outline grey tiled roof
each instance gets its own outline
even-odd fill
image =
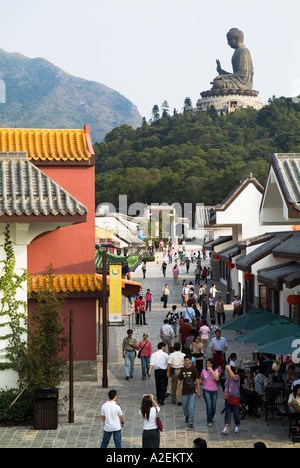
[[[287,154],[283,153],[277,153],[272,156],[272,163],[275,168],[277,172],[284,195],[288,203],[293,204],[296,210],[300,211],[300,154],[294,153]]]
[[[48,176],[27,160],[27,153],[0,153],[0,216],[6,215],[10,216],[15,215],[19,216],[24,215],[86,215],[88,209]]]
[[[237,269],[247,272],[251,272],[251,266],[272,253],[273,249],[281,244],[287,240],[292,234],[290,231],[285,233],[274,233],[274,237],[268,240],[261,245],[250,253],[244,256],[237,261],[236,264]]]

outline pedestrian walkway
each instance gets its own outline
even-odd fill
[[[0,427],[0,448],[96,448],[100,446],[103,433],[103,426],[100,413],[101,406],[107,399],[108,390],[114,388],[118,391],[118,402],[122,407],[126,420],[121,442],[124,448],[141,448],[143,422],[138,413],[143,395],[153,393],[155,397],[155,387],[154,376],[141,381],[141,362],[136,358],[134,378],[125,381],[124,361],[122,357],[122,342],[128,327],[128,317],[124,327],[118,328],[118,339],[119,361],[112,365],[108,363],[109,389],[102,389],[101,368],[98,382],[79,382],[74,384],[74,399],[75,421],[72,425],[68,423],[68,381],[60,388],[59,426],[57,430],[47,431],[33,430],[32,426]],[[217,410],[213,427],[208,428],[206,422],[206,409],[203,397],[196,403],[194,429],[186,428],[182,408],[172,404],[170,397],[166,399],[165,404],[161,409],[160,415],[165,430],[161,435],[161,448],[191,448],[196,437],[206,438],[209,448],[251,448],[256,441],[264,441],[269,448],[299,448],[299,444],[293,445],[288,438],[288,423],[275,422],[265,423],[263,412],[260,419],[248,416],[242,421],[239,434],[221,435],[224,424],[224,414],[220,414],[224,408],[223,393],[220,386],[217,406]],[[133,280],[141,282],[144,292],[148,287],[153,294],[152,311],[146,313],[147,326],[134,326],[134,337],[141,341],[144,332],[148,333],[154,352],[160,339],[159,331],[168,309],[163,309],[160,300],[162,288],[168,283],[171,295],[169,305],[176,304],[179,311],[184,310],[180,305],[182,279],[193,280],[195,265],[191,264],[189,275],[181,275],[178,286],[173,285],[172,265],[168,265],[166,278],[162,277],[161,264],[154,262],[147,264],[146,278],[144,279],[140,268],[135,272]],[[229,344],[227,355],[235,351],[239,358],[251,358],[252,346],[234,342],[237,333],[230,331],[222,332]],[[217,282],[217,289],[222,289],[222,298],[226,299],[226,288]],[[232,319],[232,310],[230,306],[226,308],[226,320]],[[108,447],[114,447],[112,439]],[[207,286],[212,285],[210,279]]]

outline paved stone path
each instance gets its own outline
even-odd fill
[[[143,423],[138,413],[143,393],[155,393],[154,376],[145,381],[141,380],[141,362],[136,359],[134,379],[125,380],[124,365],[121,349],[121,344],[129,324],[127,317],[125,327],[118,328],[119,363],[113,365],[109,364],[109,389],[101,388],[101,367],[99,371],[99,379],[98,383],[80,382],[74,384],[74,398],[75,420],[74,424],[68,424],[68,382],[64,384],[60,390],[59,426],[56,431],[34,431],[32,426],[0,427],[0,448],[98,448],[102,439],[103,427],[100,412],[101,406],[107,399],[108,390],[116,387],[118,393],[118,401],[121,405],[126,419],[122,442],[124,448],[141,448],[141,438]],[[222,390],[220,386],[214,426],[209,429],[206,424],[206,412],[203,397],[196,402],[195,429],[188,429],[185,424],[182,408],[172,404],[169,397],[162,408],[160,414],[165,431],[161,434],[161,448],[191,448],[196,437],[201,437],[207,440],[209,448],[252,448],[255,441],[264,441],[269,448],[299,448],[299,444],[292,445],[288,437],[288,422],[270,422],[269,426],[264,422],[264,412],[259,419],[247,416],[242,422],[238,436],[232,433],[228,436],[221,435],[224,424],[224,414],[220,414],[224,407]],[[167,267],[167,278],[163,278],[160,266],[155,263],[148,263],[146,279],[142,279],[142,273],[140,267],[135,273],[133,279],[141,282],[144,290],[150,288],[154,296],[152,311],[146,315],[147,326],[135,327],[134,336],[140,340],[144,331],[148,332],[154,351],[160,339],[159,331],[166,313],[160,301],[161,293],[165,283],[169,284],[171,299],[168,305],[177,304],[181,312],[180,302],[181,284],[183,279],[193,280],[195,267],[191,264],[190,275],[181,275],[178,287],[173,285],[171,266]],[[228,354],[235,351],[239,358],[250,359],[252,346],[233,342],[236,332],[226,331],[222,332],[229,344]],[[224,286],[219,283],[217,289],[222,289],[222,297],[226,298]],[[230,308],[226,313],[228,321],[233,315]],[[109,447],[114,448],[113,441],[111,440]],[[213,282],[209,281],[208,286]]]

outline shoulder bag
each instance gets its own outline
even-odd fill
[[[240,404],[240,399],[239,397],[235,397],[230,394],[229,387],[230,378],[228,378],[228,394],[227,403],[230,405],[235,406],[239,406]]]
[[[137,356],[140,360],[141,358],[141,353],[147,344],[148,342],[148,340],[147,340],[143,347],[138,351],[138,354]]]
[[[158,411],[156,407],[155,406],[156,412],[156,421],[157,427],[160,432],[163,432],[163,427],[162,422],[159,416],[158,415]]]

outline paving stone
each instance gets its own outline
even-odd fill
[[[118,392],[118,402],[122,406],[126,421],[122,439],[123,447],[130,449],[141,448],[143,422],[138,413],[143,394],[148,393],[155,393],[155,384],[153,376],[145,381],[141,380],[141,362],[136,358],[134,379],[125,382],[124,363],[122,356],[121,345],[130,321],[126,319],[125,327],[118,328],[117,335],[119,358],[117,363],[109,364],[109,389],[102,389],[101,362],[97,373],[100,377],[99,382],[74,382],[74,402],[75,420],[74,424],[68,424],[68,401],[64,401],[64,397],[68,395],[68,382],[64,383],[60,389],[60,396],[63,401],[59,408],[59,425],[56,431],[37,431],[28,426],[0,427],[0,448],[99,448],[103,434],[103,426],[100,412],[101,406],[107,399],[108,390],[115,387]],[[214,425],[209,429],[206,424],[206,409],[203,397],[196,403],[195,420],[195,429],[188,429],[185,424],[182,407],[172,404],[170,396],[166,401],[160,413],[164,426],[164,431],[161,435],[161,448],[192,448],[195,437],[201,437],[207,440],[208,448],[252,448],[255,441],[264,441],[268,447],[281,448],[299,448],[299,444],[292,444],[289,439],[287,421],[272,422],[269,426],[265,423],[263,412],[260,419],[247,416],[241,423],[240,433],[236,435],[232,433],[227,437],[220,434],[224,424],[224,414],[220,414],[224,408],[223,393],[220,386]],[[155,352],[157,344],[160,340],[159,331],[167,312],[160,301],[161,293],[165,283],[169,284],[171,299],[168,305],[177,304],[179,312],[184,309],[180,306],[181,283],[182,279],[193,280],[195,267],[191,264],[190,275],[182,275],[178,286],[174,286],[171,271],[172,266],[167,266],[167,277],[163,278],[159,265],[150,262],[147,266],[146,279],[142,279],[142,273],[139,268],[133,276],[133,280],[141,282],[144,290],[150,288],[154,296],[151,312],[146,313],[147,326],[134,326],[134,336],[140,340],[143,332],[147,331]],[[228,354],[235,351],[239,358],[250,358],[253,346],[234,342],[236,331],[223,331],[229,345]],[[226,286],[217,282],[217,289],[222,291],[222,297],[226,299]],[[226,315],[228,320],[232,318],[232,308],[226,307]],[[199,251],[198,247],[192,248],[188,246],[189,250]],[[114,447],[112,438],[109,447]],[[212,281],[208,281],[209,288]]]

